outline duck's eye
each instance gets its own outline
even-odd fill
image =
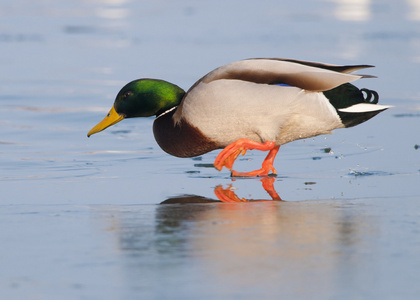
[[[122,95],[123,100],[124,99],[125,99],[132,95],[133,93],[130,91],[128,91],[126,92]]]

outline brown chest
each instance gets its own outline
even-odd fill
[[[191,157],[198,156],[216,149],[221,148],[219,145],[202,134],[200,130],[183,119],[179,124],[175,124],[172,117],[175,111],[173,110],[169,112],[157,117],[153,125],[153,130],[156,141],[163,150],[169,154],[179,157]]]

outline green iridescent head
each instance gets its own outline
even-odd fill
[[[154,79],[139,79],[128,83],[123,87],[117,95],[113,107],[107,115],[102,121],[89,131],[88,136],[101,131],[115,124],[125,118],[157,116],[169,109],[179,105],[185,93],[185,91],[179,87],[166,81]]]
[[[135,80],[125,85],[117,95],[114,103],[114,107],[117,113],[125,117],[124,118],[156,116],[175,106],[179,105],[180,102],[185,93],[182,89],[175,85],[162,80],[150,79],[142,79],[138,80]]]

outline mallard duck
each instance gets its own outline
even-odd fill
[[[330,133],[335,129],[356,126],[390,107],[378,104],[378,93],[372,90],[360,89],[349,83],[358,79],[374,77],[367,75],[359,75],[349,74],[357,70],[372,67],[368,65],[356,65],[342,66],[288,59],[270,58],[254,58],[231,63],[217,68],[200,79],[186,92],[178,86],[163,80],[151,79],[140,79],[129,82],[119,92],[112,108],[103,120],[89,131],[88,136],[101,131],[125,118],[156,116],[153,126],[154,136],[160,147],[169,154],[179,157],[194,157],[218,149],[223,149],[218,155],[214,163],[215,168],[220,171],[224,167],[232,171],[231,176],[267,176],[270,172],[277,174],[273,162],[280,146],[292,141]],[[242,173],[231,170],[238,155],[253,150],[269,151],[259,170]]]

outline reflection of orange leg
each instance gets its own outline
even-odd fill
[[[273,162],[278,151],[280,146],[276,146],[274,142],[268,141],[264,143],[260,143],[256,142],[246,139],[240,139],[235,142],[229,145],[219,153],[213,165],[220,171],[224,166],[232,171],[232,176],[246,177],[263,176],[268,176],[268,174],[271,170],[275,175],[277,173],[273,166]],[[270,151],[265,159],[262,164],[262,168],[258,170],[243,173],[232,170],[233,164],[240,153],[244,154],[248,150],[253,150]]]
[[[263,187],[267,193],[271,196],[272,200],[275,200],[282,201],[282,200],[275,190],[273,184],[275,180],[275,178],[274,178],[270,177],[272,178],[267,178],[261,179],[261,180]]]
[[[226,189],[222,189],[224,188],[220,185],[214,189],[214,192],[217,197],[220,201],[228,203],[243,202],[247,202],[247,200],[245,199],[239,199],[239,198],[235,193],[235,192],[231,190],[231,186],[230,186]]]
[[[214,192],[218,199],[223,202],[228,203],[248,202],[250,200],[244,198],[240,199],[236,194],[232,188],[231,184],[225,189],[220,185],[216,187],[215,186]],[[264,190],[271,196],[272,200],[258,200],[261,201],[270,201],[274,200],[278,201],[282,201],[282,200],[275,190],[273,184],[275,180],[276,179],[272,177],[262,178],[261,180]]]

